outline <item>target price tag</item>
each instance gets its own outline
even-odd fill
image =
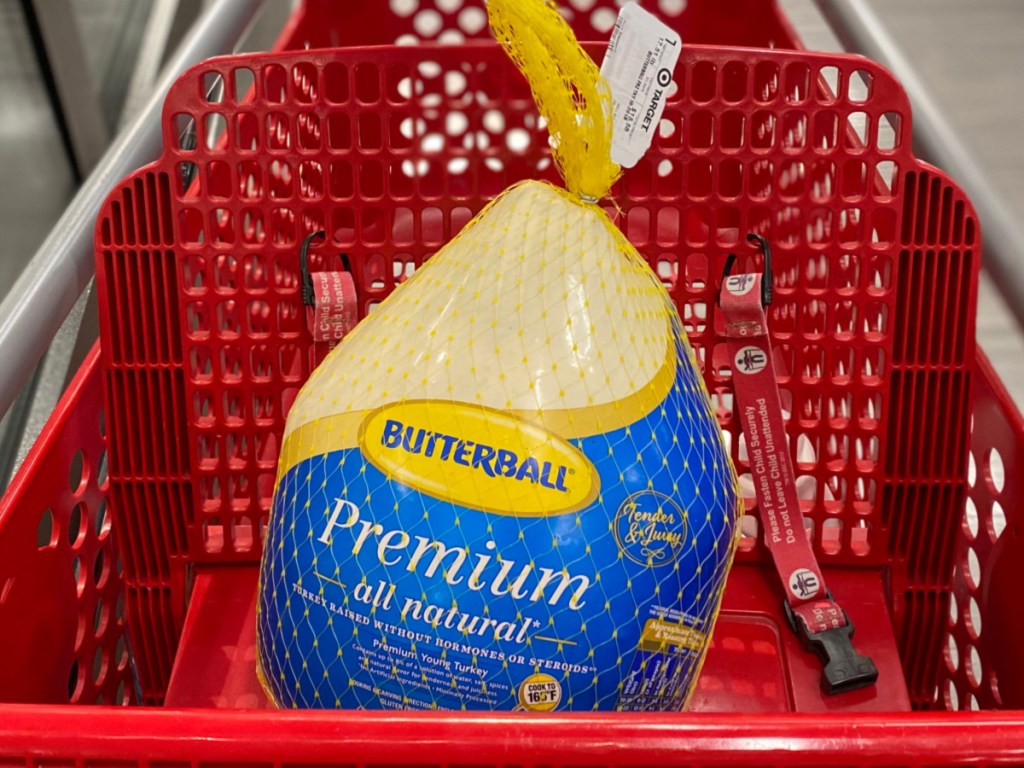
[[[621,9],[600,71],[611,87],[614,114],[611,160],[623,167],[632,168],[648,150],[659,125],[672,82],[681,47],[681,38],[678,34],[636,3],[628,3]]]

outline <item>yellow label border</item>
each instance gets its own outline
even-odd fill
[[[609,433],[633,424],[649,414],[665,400],[676,379],[677,368],[680,363],[675,356],[674,344],[670,344],[669,353],[665,363],[645,386],[624,398],[599,405],[568,409],[535,410],[509,409],[489,409],[541,428],[566,441]],[[278,469],[278,482],[288,471],[307,459],[359,446],[360,429],[368,416],[389,403],[371,409],[339,414],[314,420],[299,427],[285,437],[280,455]],[[489,406],[440,399],[433,402],[445,402],[484,408]]]

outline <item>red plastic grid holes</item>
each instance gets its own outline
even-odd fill
[[[1024,422],[986,359],[981,358],[974,408],[971,451],[968,457],[969,494],[963,516],[952,576],[953,591],[951,596],[943,648],[943,666],[934,694],[938,706],[948,709],[1024,709],[1024,678],[1015,640],[1021,636],[1018,570],[1022,555],[1018,513],[1022,488],[1013,481],[1024,457]]]
[[[107,503],[108,486],[103,410],[77,407],[81,402],[101,403],[101,378],[94,375],[77,379],[56,410],[45,433],[0,504],[0,623],[0,701],[127,704],[136,701],[126,626],[126,599],[121,561],[113,539]],[[94,351],[83,367],[93,372],[98,366],[98,354]]]
[[[274,51],[393,44],[415,46],[427,44],[457,45],[463,42],[490,38],[483,0],[380,0],[347,4],[342,13],[336,0],[305,0],[277,41]],[[681,33],[686,44],[736,45],[767,48],[799,48],[794,32],[773,0],[730,0],[729,4],[715,0],[645,0],[644,7]],[[564,0],[558,4],[578,38],[584,41],[607,40],[622,4],[621,0]]]

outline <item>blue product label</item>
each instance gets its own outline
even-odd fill
[[[733,472],[696,373],[682,354],[669,371],[661,401],[623,428],[568,440],[517,415],[459,403],[404,401],[364,415],[358,445],[299,460],[279,480],[261,576],[259,639],[262,678],[279,705],[307,707],[512,710],[679,709],[690,692],[717,608],[734,542],[736,496]]]

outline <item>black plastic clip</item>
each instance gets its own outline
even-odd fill
[[[805,647],[818,655],[824,665],[821,683],[822,690],[827,694],[837,694],[847,692],[872,685],[877,681],[878,671],[873,661],[868,657],[857,652],[852,643],[855,627],[844,610],[843,614],[846,622],[845,626],[834,628],[818,633],[812,633],[807,625],[796,616],[788,602],[784,602],[784,607],[790,626],[800,639]],[[832,599],[831,594],[827,593],[828,598]]]
[[[314,239],[319,237],[321,238],[325,237],[325,232],[321,230],[310,233],[304,238],[300,247],[300,252],[299,257],[301,278],[302,300],[304,305],[311,307],[315,306],[315,296],[312,276],[308,268],[308,251],[311,244]]]
[[[300,265],[302,300],[305,306],[314,307],[316,303],[312,275],[308,267],[308,252],[313,239],[325,237],[325,231],[319,230],[311,233],[304,238],[300,247],[299,261]],[[341,253],[340,257],[344,271],[352,273],[351,264],[347,253]]]
[[[761,288],[761,300],[763,308],[769,306],[773,301],[772,288],[773,278],[771,248],[766,238],[756,233],[748,233],[747,238],[748,242],[758,245],[763,257],[763,274]],[[735,253],[729,252],[727,256],[722,275],[722,283],[728,277],[737,258]]]

